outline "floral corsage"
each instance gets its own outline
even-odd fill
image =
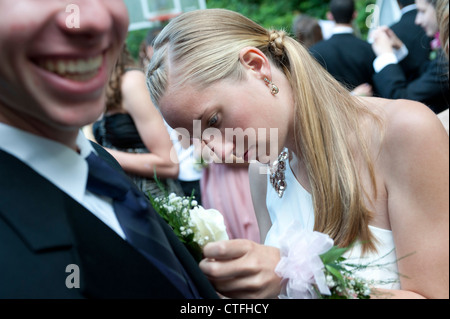
[[[279,297],[281,299],[369,299],[371,291],[370,287],[371,283],[359,278],[355,274],[356,266],[346,262],[346,260],[343,255],[349,248],[339,248],[335,246],[333,241],[328,235],[318,232],[301,229],[293,224],[290,229],[280,241],[281,245],[280,249],[281,259],[275,270],[278,276],[283,277],[283,289]]]
[[[182,243],[186,246],[194,258],[200,263],[203,255],[202,250],[205,245],[210,242],[229,239],[223,217],[221,213],[214,209],[206,209],[197,203],[193,195],[189,197],[184,196],[182,197],[172,193],[166,196],[153,198],[150,194],[149,197],[152,205],[157,212],[168,224]]]

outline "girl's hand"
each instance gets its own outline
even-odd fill
[[[200,268],[210,280],[218,292],[226,297],[235,298],[275,298],[279,295],[281,288],[281,278],[276,275],[274,271],[280,259],[280,252],[277,248],[258,244],[252,241],[243,239],[235,239],[237,240],[221,241],[205,245],[204,252],[205,259],[200,264]]]

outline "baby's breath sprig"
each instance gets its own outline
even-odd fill
[[[168,194],[164,187],[155,176],[155,180],[162,191],[164,195],[160,197],[154,197],[148,192],[149,199],[154,209],[166,222],[171,227],[178,238],[187,248],[195,259],[200,262],[203,256],[202,250],[205,245],[211,242],[229,239],[226,229],[224,219],[220,212],[214,209],[204,209],[195,199],[194,190],[190,196],[179,196],[174,193]]]
[[[194,241],[195,231],[194,226],[190,219],[190,210],[199,206],[193,194],[189,197],[185,196],[178,196],[172,193],[167,196],[154,198],[149,193],[149,198],[152,205],[156,211],[167,223],[173,230],[175,234],[179,239],[188,249],[197,261],[200,261],[202,257],[202,251],[200,245]]]

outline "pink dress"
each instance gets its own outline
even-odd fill
[[[247,239],[260,243],[260,238],[259,231],[251,197],[248,172],[248,167],[242,166],[232,166],[232,164],[219,164],[211,163],[204,171],[200,182],[202,195],[202,205],[205,209],[214,208],[221,212],[224,217],[230,239]]]

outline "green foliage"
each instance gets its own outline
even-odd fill
[[[302,6],[304,7],[306,2],[308,9],[315,9],[317,14],[317,9],[324,7],[322,2],[318,8],[317,4],[321,1],[303,1],[297,0],[293,1],[283,0],[276,1],[268,0],[207,0],[207,8],[224,8],[238,12],[246,16],[267,28],[283,29],[290,32],[292,23],[295,16],[299,11],[303,11]]]
[[[326,15],[330,0],[279,0],[275,1],[271,0],[206,0],[207,8],[224,8],[238,12],[246,16],[267,28],[283,29],[288,32],[292,32],[292,24],[294,19],[297,14],[302,13],[321,19],[326,19]],[[366,24],[366,19],[374,12],[366,11],[368,4],[374,4],[377,0],[356,0],[356,7],[358,14],[357,18],[355,22],[356,31],[363,39],[367,39],[368,28]],[[140,45],[144,39],[148,30],[144,29],[130,32],[127,39],[127,45],[134,58],[138,58],[139,49]]]
[[[252,19],[267,28],[273,27],[278,29],[282,29],[291,32],[293,20],[297,14],[302,13],[321,19],[326,19],[326,15],[330,0],[280,0],[276,1],[270,0],[207,0],[207,8],[224,8],[238,12]],[[366,12],[367,6],[376,2],[376,0],[356,0],[356,8],[358,15],[356,22],[357,31],[363,38],[367,38],[368,28],[366,25],[366,19],[372,12]]]
[[[370,299],[370,292],[369,283],[360,278],[354,276],[354,271],[358,269],[356,266],[352,271],[351,264],[346,263],[346,258],[342,257],[351,247],[340,248],[334,245],[330,250],[320,256],[321,259],[324,265],[324,272],[327,279],[327,284],[331,292],[331,296],[317,294],[324,299]]]
[[[138,60],[139,56],[140,45],[144,40],[148,31],[148,29],[144,29],[140,30],[137,30],[129,32],[127,38],[126,42],[129,50],[132,56],[137,60]]]
[[[368,32],[369,30],[369,26],[367,25],[367,21],[373,13],[373,9],[371,12],[369,5],[377,3],[376,2],[376,0],[357,0],[356,3],[356,10],[358,13],[358,15],[355,22],[356,26],[359,30],[363,39],[367,39]]]

